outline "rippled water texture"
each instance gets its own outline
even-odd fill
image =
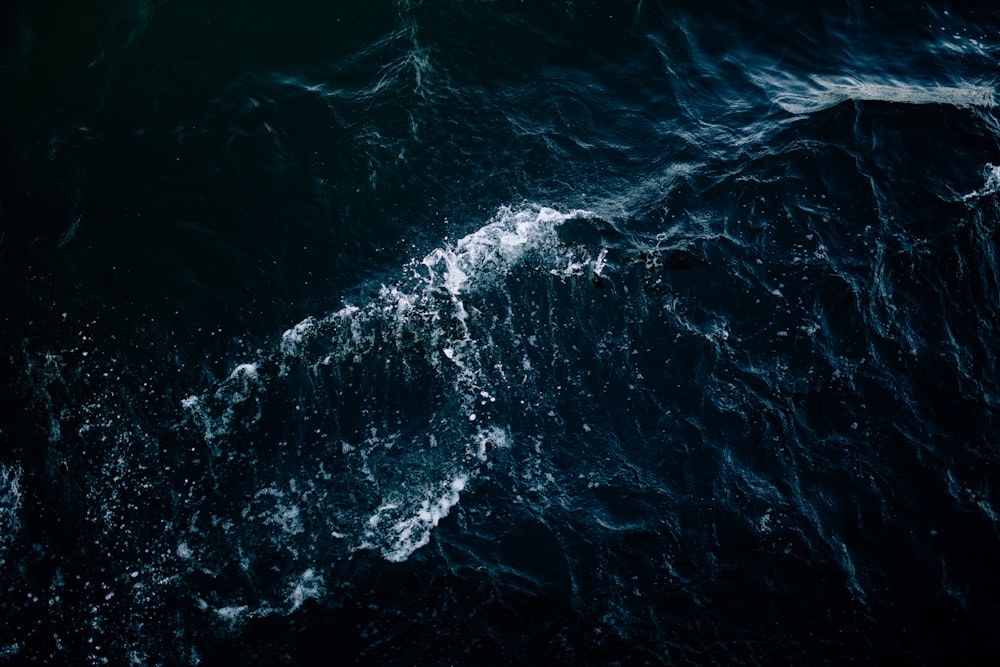
[[[1000,13],[986,6],[830,4],[818,7],[754,2],[323,2],[61,1],[7,3],[0,11],[0,278],[3,296],[0,441],[0,658],[24,664],[702,664],[987,663],[999,647],[998,337],[1000,176],[997,70]]]

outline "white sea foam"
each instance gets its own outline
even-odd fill
[[[281,532],[291,535],[296,535],[304,531],[300,506],[285,498],[286,494],[273,488],[267,488],[257,492],[255,500],[259,503],[267,503],[267,509],[262,511],[259,515],[264,524],[277,527]],[[248,508],[243,511],[245,516],[251,515],[254,510]],[[269,503],[274,503],[271,507]]]
[[[459,475],[448,483],[430,492],[415,509],[414,513],[392,522],[387,535],[378,536],[380,542],[388,541],[381,549],[382,556],[392,562],[403,562],[415,551],[429,543],[431,532],[460,500],[460,495],[470,478],[466,475]],[[379,508],[379,513],[386,512],[396,513],[400,506],[394,503],[388,503]],[[382,514],[377,514],[369,519],[369,525],[376,527],[384,523]]]
[[[879,77],[873,77],[868,79],[844,76],[812,76],[805,80],[782,73],[765,72],[755,76],[755,82],[765,90],[774,102],[793,115],[808,114],[827,109],[849,100],[923,105],[934,104],[952,106],[960,108],[992,108],[996,106],[996,92],[993,86],[964,82],[951,85],[932,83],[917,83]]]
[[[244,616],[249,609],[249,605],[240,605],[238,606],[227,606],[216,609],[215,611],[218,616],[232,625],[234,625],[242,621]]]
[[[324,589],[321,579],[313,569],[309,568],[303,572],[301,576],[294,581],[286,601],[290,605],[289,612],[297,610],[308,599],[318,599],[323,595]]]
[[[536,248],[543,243],[553,241],[555,228],[564,220],[591,214],[577,210],[563,214],[549,207],[519,209],[503,208],[489,224],[462,238],[453,245],[436,249],[425,256],[421,263],[426,269],[428,274],[427,283],[432,286],[441,286],[453,295],[475,289],[498,273],[507,273],[513,268],[526,251]]]
[[[258,379],[258,364],[254,363],[245,363],[237,366],[232,372],[229,379],[235,379],[254,380]]]
[[[312,317],[308,317],[283,333],[280,349],[285,355],[294,356],[298,351],[300,346],[307,336],[313,329],[315,325],[315,321]]]
[[[258,371],[259,363],[244,363],[236,366],[227,378],[214,393],[206,396],[191,395],[181,400],[181,405],[194,421],[202,427],[206,442],[212,442],[228,434],[236,415],[235,410],[237,406],[251,400],[257,387],[263,383]],[[258,402],[256,411],[252,413],[251,422],[260,418],[260,406]]]
[[[20,525],[20,511],[22,503],[22,494],[20,486],[21,472],[21,467],[16,465],[10,466],[0,465],[0,565],[4,562],[6,553]]]
[[[983,187],[977,190],[963,196],[962,200],[967,201],[991,195],[1000,192],[1000,165],[986,164],[984,177],[985,181]]]

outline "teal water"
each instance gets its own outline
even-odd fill
[[[864,4],[487,2],[245,3],[119,1],[8,3],[0,21],[0,267],[3,356],[0,446],[0,656],[14,663],[197,664],[707,664],[890,662],[980,664],[997,650],[997,362],[998,259],[997,11],[987,6],[870,7]]]

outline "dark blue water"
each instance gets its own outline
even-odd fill
[[[1000,325],[1000,10],[986,4],[712,2],[196,2],[192,0],[8,1],[0,11],[0,342],[0,659],[15,664],[890,664],[988,664],[1000,647],[1000,380],[996,351]]]

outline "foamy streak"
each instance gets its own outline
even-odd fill
[[[808,114],[827,109],[849,100],[897,103],[922,105],[935,104],[966,108],[992,108],[996,106],[996,95],[993,87],[964,82],[955,85],[923,84],[882,78],[864,79],[844,76],[840,77],[813,76],[806,80],[791,77],[786,74],[767,73],[756,76],[754,82],[770,93],[771,99],[790,114]]]

